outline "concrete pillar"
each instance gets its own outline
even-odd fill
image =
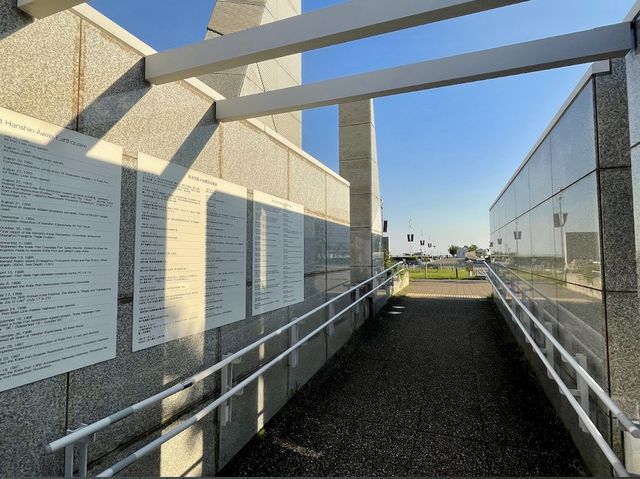
[[[638,269],[638,275],[640,279],[640,49],[634,52],[630,52],[626,58],[628,99],[629,109],[629,122],[633,187],[634,207],[636,235],[636,254]],[[637,33],[640,34],[640,26]],[[640,20],[639,16],[636,20]]]
[[[612,379],[617,379],[611,386],[613,398],[618,401],[623,410],[634,419],[640,420],[640,360],[638,349],[640,342],[640,301],[629,302],[628,307],[623,310],[623,319],[618,324],[610,325],[615,327],[614,333],[619,331],[617,344],[610,345],[610,354],[615,353],[619,355],[615,362],[611,359]],[[626,67],[631,155],[631,168],[635,233],[635,249],[637,272],[640,280],[640,48],[628,54],[626,58]],[[640,14],[640,2],[633,8]],[[636,40],[640,32],[640,27],[637,25]],[[640,16],[636,16],[636,21],[640,21]],[[629,436],[624,439],[629,442]]]
[[[202,76],[199,79],[226,97],[230,98],[275,90],[301,84],[301,54],[295,54],[286,57],[275,59]],[[208,25],[206,38],[212,38],[248,29],[301,14],[301,0],[217,0]],[[296,145],[301,146],[302,125],[301,112],[288,112],[258,118],[264,124],[282,135]]]
[[[380,192],[373,100],[366,100],[340,105],[339,113],[340,149],[340,174],[351,183],[351,244],[352,282],[358,283],[383,270],[381,199]]]

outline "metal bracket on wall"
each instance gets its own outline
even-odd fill
[[[299,327],[299,323],[290,328],[289,332],[290,334],[290,345],[294,345],[299,341],[300,337]],[[297,368],[299,360],[298,348],[290,353],[289,358],[289,366],[292,368]]]
[[[88,444],[92,437],[91,435],[65,447],[64,477],[67,478],[73,477],[74,469],[74,465],[75,445],[78,445],[78,477],[87,477],[88,461]],[[80,426],[74,429],[68,428],[65,434],[70,434],[86,427],[86,424],[81,424]]]
[[[327,327],[326,329],[327,335],[332,338],[335,334],[335,322],[331,322]],[[336,315],[335,314],[335,303],[332,303],[328,306],[328,310],[329,318],[331,318]]]
[[[233,388],[234,365],[242,363],[240,357],[221,368],[221,394],[224,394]],[[224,402],[219,409],[219,418],[220,426],[225,426],[232,421],[232,396]],[[242,389],[235,394],[239,396],[243,394],[244,390]],[[222,357],[224,358],[228,357],[232,354],[227,354]]]

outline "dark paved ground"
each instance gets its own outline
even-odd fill
[[[441,299],[429,297],[429,283],[413,283],[406,296],[393,299],[386,313],[379,318],[368,322],[343,351],[331,360],[318,374],[219,474],[225,476],[579,476],[586,472],[570,439],[528,366],[518,346],[491,301],[475,299]]]

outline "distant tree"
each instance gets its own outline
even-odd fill
[[[397,262],[390,256],[388,251],[384,250],[384,262],[385,268],[389,268],[395,264]]]
[[[471,244],[468,248],[468,252],[473,252],[478,250],[478,246],[474,244]]]
[[[458,249],[459,249],[458,246],[454,245],[451,245],[448,250],[449,252],[452,256],[456,256]]]

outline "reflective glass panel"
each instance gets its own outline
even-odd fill
[[[515,221],[515,226],[513,234],[515,249],[515,266],[522,271],[530,271],[531,267],[531,230],[529,213],[527,213]]]
[[[532,272],[538,275],[553,277],[555,270],[555,242],[554,219],[553,201],[551,198],[531,210],[530,215],[531,228]]]
[[[594,288],[601,289],[601,272],[597,189],[596,176],[595,172],[553,197],[554,211],[553,217],[555,234],[556,268],[556,278],[560,280]]]
[[[592,82],[589,82],[558,122],[551,132],[551,151],[552,177],[554,193],[567,186],[596,168],[596,148],[593,89]]]
[[[523,167],[514,180],[513,185],[515,192],[515,211],[517,217],[529,210],[530,206],[529,174],[529,169],[528,164]]]
[[[508,188],[505,193],[503,199],[504,199],[505,219],[505,224],[514,220],[516,216],[515,199],[515,188],[513,182]]]
[[[551,155],[550,140],[548,137],[540,146],[528,162],[529,170],[530,203],[532,207],[544,201],[553,195],[553,190],[551,178]]]
[[[588,366],[587,370],[601,386],[606,387],[606,374],[604,370],[605,347],[604,336],[604,309],[602,293],[598,291],[573,284],[557,282],[557,293],[556,298],[558,310],[558,325],[557,336],[565,349],[573,355],[580,353],[586,356]]]

